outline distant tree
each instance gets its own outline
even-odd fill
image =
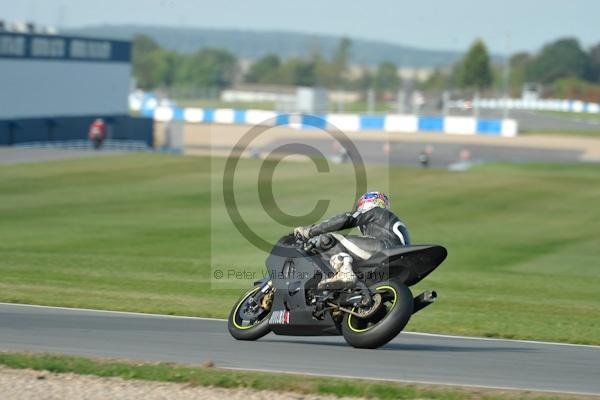
[[[339,88],[340,84],[342,80],[333,64],[324,59],[320,57],[318,58],[313,58],[312,61],[314,64],[317,85],[332,88]]]
[[[343,88],[346,83],[346,75],[348,68],[348,64],[350,55],[351,41],[346,38],[342,38],[337,46],[333,51],[330,59],[323,58],[317,46],[312,49],[309,59],[314,65],[317,85],[336,89]]]
[[[526,73],[526,78],[531,81],[542,83],[551,83],[561,78],[573,77],[585,79],[589,77],[589,71],[590,64],[588,56],[581,48],[577,39],[571,38],[564,38],[544,46],[541,52],[528,67]]]
[[[211,88],[222,89],[232,83],[237,67],[237,60],[232,54],[224,50],[207,48],[202,49],[191,55],[186,55],[163,49],[150,37],[143,35],[136,35],[133,39],[132,62],[134,75],[137,80],[138,87],[145,90],[154,89],[158,87],[164,87],[168,88],[174,86],[182,87],[191,86],[202,88]]]
[[[401,81],[398,72],[397,65],[391,62],[381,62],[378,67],[376,73],[374,77],[374,89],[379,92],[396,92],[399,88]]]
[[[182,56],[176,52],[161,50],[159,54],[159,63],[157,67],[157,78],[161,85],[168,88],[172,87],[176,82],[177,76],[177,72],[182,62]]]
[[[294,68],[294,79],[293,84],[300,86],[315,86],[317,83],[317,78],[315,65],[313,62],[301,61]]]
[[[334,50],[331,62],[333,75],[335,78],[334,85],[340,87],[344,82],[345,75],[347,72],[349,63],[351,55],[352,41],[346,37],[342,37],[336,49]]]
[[[281,66],[281,61],[278,55],[272,54],[267,54],[255,61],[246,75],[245,80],[246,82],[255,83],[277,83],[281,79],[279,75],[279,70]]]
[[[282,77],[282,83],[300,86],[315,86],[317,83],[316,67],[313,61],[300,59],[301,58],[290,58],[283,64],[281,69]]]
[[[509,60],[510,67],[509,88],[511,95],[516,96],[522,89],[525,82],[526,84],[526,72],[533,59],[529,53],[525,52],[520,52],[512,55]]]
[[[451,78],[450,73],[439,68],[436,68],[433,72],[427,79],[427,80],[420,85],[421,89],[428,90],[432,90],[440,92],[448,88]]]
[[[297,77],[296,81],[300,80],[306,82],[301,86],[319,86],[332,87],[336,78],[332,73],[332,64],[327,61],[321,54],[319,46],[314,46],[309,55],[307,62],[302,63],[305,73],[309,75],[305,79]]]
[[[363,67],[359,76],[354,80],[349,82],[349,87],[355,90],[361,91],[363,93],[373,87],[374,81],[374,77],[372,72],[367,68]]]
[[[138,34],[133,37],[132,44],[133,56],[161,49],[160,45],[153,39],[149,36],[142,34]]]
[[[473,44],[468,51],[459,65],[457,78],[459,86],[463,88],[473,88],[480,90],[487,88],[492,84],[493,78],[490,64],[490,60],[487,49],[483,41],[478,39]]]
[[[198,51],[185,59],[177,77],[178,84],[189,85],[199,88],[209,88],[222,89],[232,84],[237,68],[237,60],[232,54],[225,50],[212,48],[205,48]]]
[[[525,66],[531,62],[532,60],[532,55],[527,52],[519,52],[514,54],[510,57],[509,61],[511,68],[519,68]]]
[[[600,83],[600,42],[590,49],[589,53],[590,73],[590,80],[593,82]]]
[[[133,73],[137,80],[138,87],[145,89],[152,89],[160,85],[160,73],[158,70],[164,62],[165,51],[151,38],[145,35],[137,35],[133,38],[132,45],[132,63]]]
[[[599,88],[588,82],[575,77],[571,77],[567,78],[562,78],[555,81],[551,86],[552,97],[570,99],[577,99],[587,101],[595,101],[597,97],[597,91]],[[594,96],[594,92],[596,92],[596,96]]]

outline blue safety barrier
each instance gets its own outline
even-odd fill
[[[331,118],[345,130],[350,131],[422,132],[473,135],[477,134],[482,135],[515,136],[517,132],[517,125],[515,120],[485,119],[477,119],[470,117],[419,116],[411,115],[384,114],[380,115],[364,114],[336,114]],[[141,114],[159,121],[178,120],[205,123],[234,124],[254,124],[263,122],[274,126],[287,125],[308,129],[327,129],[329,122],[329,114],[296,114],[278,113],[274,111],[233,109],[186,109],[162,106],[154,109],[149,108],[141,109]],[[261,121],[256,120],[256,114],[261,115]],[[254,118],[248,116],[253,112]]]

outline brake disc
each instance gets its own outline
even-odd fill
[[[247,301],[239,310],[238,314],[242,320],[252,320],[257,318],[261,311],[260,304],[255,302],[251,297],[250,301]]]
[[[381,294],[377,293],[375,293],[372,297],[373,302],[372,303],[369,307],[360,307],[355,310],[356,314],[362,318],[366,318],[374,314],[374,313],[378,311],[382,304],[382,298]]]

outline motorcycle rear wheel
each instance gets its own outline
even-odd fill
[[[413,297],[411,292],[406,285],[392,281],[375,284],[369,289],[373,292],[380,293],[383,299],[383,304],[379,310],[365,318],[359,318],[351,314],[345,313],[341,327],[343,336],[347,342],[354,347],[359,348],[377,348],[387,343],[400,333],[408,322],[413,312]],[[356,312],[359,311],[356,307],[351,310]]]
[[[249,305],[249,298],[260,290],[261,286],[257,285],[245,293],[235,304],[230,313],[228,320],[228,330],[233,337],[238,340],[256,340],[264,336],[270,332],[269,321],[270,310],[264,310],[258,315],[256,320],[243,320],[240,314],[241,310]]]

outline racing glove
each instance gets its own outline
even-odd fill
[[[307,240],[311,238],[310,231],[312,227],[313,226],[308,226],[304,227],[296,227],[294,230],[294,236],[298,238],[300,238],[304,240]]]

